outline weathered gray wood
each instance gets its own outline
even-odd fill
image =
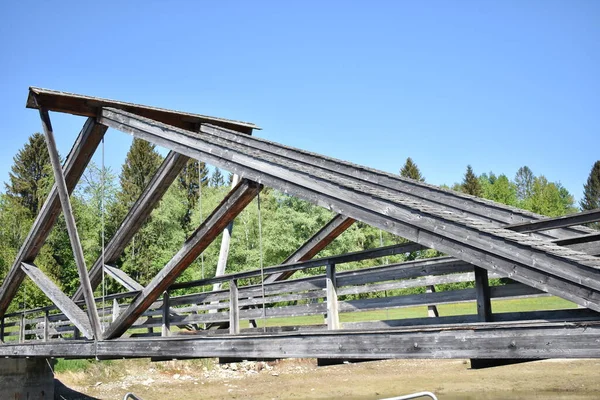
[[[428,316],[431,317],[436,318],[434,317],[439,317],[439,313],[436,305],[429,305],[427,306],[428,312]],[[426,288],[426,293],[432,293],[436,292],[435,287],[434,285],[427,285]]]
[[[39,107],[39,111],[42,124],[45,135],[49,154],[54,174],[55,181],[66,225],[67,230],[74,256],[82,288],[87,309],[87,313],[91,327],[91,331],[96,338],[100,337],[102,332],[94,298],[93,290],[91,286],[83,252],[69,197],[69,191],[64,176],[55,142],[53,130],[48,112],[44,107]]]
[[[114,279],[128,290],[131,291],[140,291],[144,289],[143,285],[140,284],[128,275],[123,271],[116,267],[108,265],[104,265],[105,272],[112,278]]]
[[[335,264],[328,264],[326,268],[326,293],[327,309],[327,326],[329,330],[336,330],[340,328],[339,314],[338,309],[338,303],[337,290],[336,277]]]
[[[21,343],[25,342],[25,314],[22,314],[21,317],[21,321],[19,327],[19,343]]]
[[[504,273],[514,279],[594,309],[600,310],[600,282],[597,278],[597,272],[587,267],[595,261],[574,253],[568,253],[541,242],[503,229],[490,229],[487,223],[462,219],[448,213],[440,213],[434,209],[378,189],[376,184],[359,183],[312,167],[305,167],[262,152],[251,151],[232,142],[219,142],[213,137],[209,142],[200,135],[192,137],[185,131],[116,110],[103,110],[102,122],[114,127],[151,140],[191,156],[200,157],[213,164],[251,179],[259,180],[269,185],[314,203],[363,221],[382,229],[458,257],[467,262]],[[466,248],[464,241],[468,236],[469,242]]]
[[[22,263],[22,269],[27,275],[42,291],[64,314],[74,325],[80,329],[87,338],[93,338],[94,334],[88,318],[85,312],[80,308],[67,296],[40,270],[36,266],[26,263]]]
[[[42,246],[45,242],[59,214],[61,207],[56,184],[54,184],[31,228],[15,260],[3,281],[0,291],[0,316],[4,315],[23,280],[25,275],[21,268],[21,262],[33,262],[37,256]],[[107,130],[106,126],[98,124],[94,118],[88,118],[75,142],[65,162],[63,169],[68,192],[72,192],[95,151]]]
[[[99,256],[90,270],[90,283],[94,289],[101,283],[103,263],[110,264],[115,263],[135,234],[137,233],[173,182],[186,164],[189,158],[175,152],[170,152],[166,157],[138,199],[134,204],[111,239],[106,244],[104,252],[104,257]],[[75,292],[73,297],[76,301],[83,298],[83,293],[81,285]],[[131,290],[142,290],[140,289],[130,289]]]
[[[488,276],[488,271],[478,267],[474,267],[475,279],[475,284],[477,303],[477,313],[480,322],[491,322],[493,317],[492,312],[490,296],[490,290]]]
[[[118,316],[120,312],[120,307],[118,302],[117,299],[113,299],[112,307],[112,311],[111,316],[112,322],[114,322]]]
[[[119,336],[125,332],[135,321],[177,278],[216,237],[220,234],[227,224],[233,220],[252,200],[262,189],[262,185],[244,179],[231,191],[213,212],[188,239],[183,247],[159,273],[119,316],[116,321],[109,326],[105,333],[105,339],[111,339]]]
[[[273,335],[267,334],[250,334],[226,336],[173,337],[167,338],[154,337],[94,342],[77,341],[51,343],[0,345],[0,356],[39,357],[83,357],[139,357],[143,355],[157,357],[264,357],[274,358],[307,357],[320,358],[324,357],[375,358],[538,358],[600,358],[600,348],[596,345],[600,340],[600,329],[596,323],[589,323],[582,327],[577,324],[553,323],[519,324],[513,323],[491,324],[487,323],[462,326],[450,326],[427,330],[400,328],[377,330],[362,332],[340,330],[312,332],[293,332]]]
[[[169,302],[170,295],[166,290],[163,294],[162,320],[162,328],[161,337],[167,337],[171,335],[170,323],[169,316],[170,311]]]
[[[340,264],[393,255],[406,253],[423,249],[423,246],[414,243],[404,244],[392,245],[379,248],[355,252],[329,257],[276,266],[263,268],[262,273],[259,269],[233,274],[228,274],[224,276],[175,284],[171,285],[170,290],[210,285],[216,282],[224,282],[230,279],[241,279],[263,275],[279,274],[279,273],[326,266],[328,262],[332,262],[336,264]]]
[[[229,317],[229,330],[230,334],[239,334],[240,332],[239,314],[238,291],[237,280],[234,279],[230,281],[230,300],[229,304],[230,308]]]
[[[49,311],[46,311],[44,315],[44,320],[43,337],[43,341],[46,342],[48,341],[49,337],[49,323],[50,325],[49,316]]]
[[[505,227],[505,228],[516,232],[520,232],[524,233],[529,232],[534,232],[567,227],[600,221],[600,209],[593,210],[585,211],[569,215],[549,218],[517,224],[512,224]]]

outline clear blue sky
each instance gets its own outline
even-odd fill
[[[452,184],[461,180],[468,163],[479,173],[492,171],[513,177],[519,167],[525,165],[552,181],[561,181],[578,200],[592,164],[600,158],[600,1],[358,1],[172,1],[104,1],[93,2],[3,1],[0,7],[0,181],[6,181],[13,157],[30,134],[41,129],[37,112],[24,107],[28,86],[37,86],[254,122],[264,128],[258,135],[287,144],[397,173],[408,155],[417,162],[428,182]],[[83,122],[82,118],[52,114],[61,154],[66,155]],[[130,137],[111,130],[106,141],[108,163],[117,173],[124,159]]]

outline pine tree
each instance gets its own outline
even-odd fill
[[[424,182],[425,180],[417,166],[409,156],[404,165],[400,171],[401,176]]]
[[[180,187],[183,191],[185,196],[185,204],[187,212],[185,214],[184,218],[181,222],[184,229],[189,228],[189,224],[191,220],[191,215],[198,201],[200,193],[199,189],[200,175],[203,187],[208,186],[208,170],[204,162],[200,162],[196,160],[190,159],[178,176],[178,182]]]
[[[580,206],[582,210],[592,210],[600,207],[600,160],[598,160],[593,165],[589,175],[587,181],[584,185],[584,192],[583,197],[580,202]]]
[[[529,167],[523,165],[517,172],[515,176],[515,182],[517,189],[517,198],[522,201],[532,196],[533,192],[533,188],[535,177],[533,173]]]
[[[220,187],[224,186],[225,183],[224,178],[219,168],[215,168],[215,169],[211,177],[211,185],[214,187]]]
[[[472,167],[468,164],[467,169],[464,177],[463,182],[461,186],[461,190],[465,193],[476,196],[481,196],[482,192],[481,185],[478,178],[474,173]]]
[[[37,215],[44,200],[49,191],[50,185],[53,179],[51,166],[49,155],[43,134],[36,133],[31,136],[26,144],[17,154],[14,158],[14,163],[9,174],[10,180],[10,184],[6,184],[7,194],[18,201],[22,205],[29,210],[31,216]]]
[[[155,151],[155,145],[143,140],[138,139],[134,139],[122,168],[120,179],[121,190],[118,196],[120,202],[123,202],[126,207],[130,208],[140,195],[151,179],[161,163],[162,157]]]

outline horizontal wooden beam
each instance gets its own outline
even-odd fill
[[[546,218],[541,220],[509,225],[504,228],[517,232],[525,233],[542,231],[546,230],[562,228],[596,222],[600,221],[600,209],[596,209],[558,217]]]
[[[104,256],[99,256],[92,267],[89,272],[91,285],[94,289],[100,284],[102,268],[103,264],[111,264],[115,263],[133,237],[139,230],[161,199],[186,164],[189,158],[175,152],[171,151],[166,157],[138,199],[131,208],[116,232],[105,247]],[[77,301],[83,298],[83,292],[81,286],[75,292],[73,299]]]
[[[212,336],[123,339],[111,341],[90,342],[74,341],[59,343],[21,344],[0,346],[0,356],[21,357],[88,357],[111,358],[134,357],[165,357],[180,358],[184,357],[289,358],[354,358],[358,359],[379,358],[385,359],[404,358],[477,358],[482,357],[499,359],[508,358],[600,358],[600,329],[596,323],[588,323],[584,326],[561,323],[485,323],[427,329],[398,328],[364,331],[320,331],[316,333],[293,332],[276,334],[260,334],[218,335]]]
[[[25,276],[21,268],[21,263],[34,261],[56,221],[61,209],[56,183],[52,188],[32,226],[16,258],[4,280],[0,289],[0,316],[4,315]],[[104,125],[98,124],[94,118],[89,118],[85,123],[64,163],[63,170],[68,191],[72,192],[97,148],[107,129]]]
[[[94,336],[92,328],[86,313],[80,308],[67,296],[60,290],[56,284],[34,265],[29,263],[22,263],[22,269],[29,277],[42,291],[64,314],[87,338],[92,339]]]
[[[260,184],[243,179],[225,198],[213,212],[188,239],[182,248],[152,280],[144,289],[107,329],[104,336],[105,340],[121,336],[138,318],[177,278],[223,230],[256,196],[262,188]]]

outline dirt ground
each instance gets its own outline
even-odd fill
[[[72,389],[98,399],[122,399],[127,392],[133,392],[144,400],[188,399],[382,399],[426,390],[434,393],[441,399],[600,399],[600,360],[545,360],[477,370],[471,370],[468,360],[395,360],[317,367],[315,360],[285,360],[277,362],[250,362],[216,365],[206,361],[174,361],[154,363],[144,360],[115,362],[107,367],[100,366],[86,373],[65,372],[56,376],[62,383]],[[71,400],[87,398],[75,395],[63,395],[63,399]]]

